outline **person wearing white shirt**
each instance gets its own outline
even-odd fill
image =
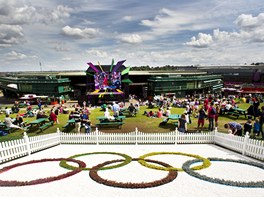
[[[10,128],[16,128],[24,130],[23,129],[23,128],[20,127],[20,126],[13,124],[12,120],[13,119],[9,117],[9,114],[6,114],[6,118],[4,120],[6,126]]]

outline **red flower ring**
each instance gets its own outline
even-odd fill
[[[148,188],[153,187],[160,186],[164,184],[168,183],[172,181],[177,177],[178,173],[177,171],[173,170],[168,171],[168,175],[166,177],[159,180],[143,183],[145,182],[137,183],[132,183],[130,182],[126,183],[113,181],[101,178],[98,174],[98,170],[107,165],[118,162],[125,161],[121,159],[119,160],[117,160],[107,161],[101,164],[99,164],[96,166],[92,167],[89,173],[90,177],[95,181],[102,184],[109,186],[117,187],[122,188],[134,188],[132,189],[139,188]],[[163,162],[157,161],[156,160],[144,159],[145,161],[158,164],[163,166],[166,167],[171,167],[170,165]],[[143,159],[137,158],[133,158],[132,161],[136,161],[141,160]]]
[[[3,168],[0,170],[0,174],[10,170],[17,167],[30,164],[37,163],[55,161],[59,161],[64,160],[73,162],[78,164],[80,166],[72,171],[56,176],[44,178],[28,181],[15,181],[17,180],[12,181],[8,181],[0,180],[0,186],[10,186],[8,187],[15,186],[22,186],[33,185],[51,182],[53,181],[60,180],[78,173],[82,171],[83,170],[81,169],[86,167],[86,164],[83,162],[79,160],[64,158],[56,158],[52,159],[48,159],[34,160],[21,163],[14,164]]]

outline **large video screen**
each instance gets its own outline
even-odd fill
[[[95,89],[97,89],[102,90],[102,89],[106,90],[106,89],[110,90],[117,89],[121,89],[121,73],[119,72],[110,72],[112,73],[106,72],[102,72],[94,74]]]

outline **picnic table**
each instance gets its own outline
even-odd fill
[[[172,114],[170,115],[162,121],[162,124],[164,124],[168,123],[169,120],[173,120],[173,121],[177,120],[182,116],[179,114]],[[178,126],[178,122],[173,122],[173,124],[177,127]]]
[[[0,122],[0,128],[2,128],[6,127],[5,123],[4,122]]]
[[[247,111],[247,110],[239,108],[234,108],[234,111],[241,115],[244,115],[246,119]]]
[[[96,122],[96,126],[118,126],[120,129],[124,123],[123,120],[127,117],[125,116],[118,116],[113,118],[115,119],[111,120],[107,117],[103,116],[99,116],[95,118],[97,119],[95,120],[99,120],[101,122],[97,123]]]
[[[171,120],[169,119],[173,120],[177,120],[182,116],[179,114],[172,114],[168,116],[168,120]]]
[[[240,115],[244,115],[246,119],[247,115],[247,110],[239,108],[234,108],[228,111],[226,110],[227,111],[222,111],[223,115],[225,112],[227,115],[231,115],[236,117],[238,119]]]
[[[70,126],[75,126],[75,119],[73,118],[67,121],[67,123],[62,127],[65,128],[66,128]]]
[[[47,118],[41,118],[34,120],[30,122],[29,123],[29,124],[31,127],[35,125],[39,127],[40,126],[44,123],[46,122]]]
[[[53,121],[48,122],[46,121],[49,121],[48,118],[40,118],[35,120],[34,120],[28,123],[29,124],[25,127],[23,128],[27,130],[29,130],[27,129],[34,127],[32,126],[36,126],[42,131],[50,126],[54,125],[53,124]]]

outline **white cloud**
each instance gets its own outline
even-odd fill
[[[212,44],[225,45],[223,44],[229,45],[234,44],[232,45],[237,45],[236,41],[237,42],[241,43],[245,42],[248,43],[252,41],[255,42],[260,42],[260,43],[264,42],[264,13],[260,13],[256,18],[251,15],[242,14],[233,22],[239,26],[239,31],[237,32],[233,32],[221,31],[218,29],[213,30],[213,34],[211,35],[209,34],[199,33],[197,39],[195,36],[191,38],[191,41],[185,43],[186,45],[194,47],[208,47],[212,45]]]
[[[10,46],[14,44],[18,44],[22,42],[24,37],[23,30],[21,26],[17,25],[10,25],[0,24],[0,46]]]
[[[4,2],[6,3],[1,6],[0,7],[0,23],[18,25],[37,23],[41,23],[48,24],[51,22],[57,22],[65,18],[69,18],[70,14],[73,10],[73,9],[66,6],[60,5],[58,5],[55,9],[51,9],[43,7],[37,7],[30,5],[23,5],[21,6],[11,2]]]
[[[66,6],[60,5],[58,5],[55,10],[52,11],[51,16],[52,14],[52,19],[56,21],[62,18],[66,18],[70,17],[70,13],[71,11],[72,13],[73,9]]]
[[[89,56],[103,58],[108,57],[108,53],[105,51],[92,49],[90,50],[86,50],[86,54]]]
[[[52,45],[53,45],[53,49],[54,49],[59,52],[63,52],[68,51],[71,49],[68,47],[67,46],[64,42],[53,42]]]
[[[141,36],[137,34],[123,34],[119,36],[118,35],[118,39],[123,42],[126,43],[133,44],[137,44],[142,42],[143,41]]]
[[[91,38],[95,38],[99,32],[97,29],[91,28],[86,28],[82,29],[78,28],[73,28],[69,26],[66,26],[62,28],[62,33],[67,36],[77,39]]]
[[[234,23],[238,25],[241,30],[240,29],[240,34],[242,38],[248,41],[260,42],[264,42],[264,13],[260,13],[258,16],[254,17],[251,15],[242,14],[236,19]]]
[[[207,34],[199,33],[197,37],[197,38],[194,36],[192,37],[190,42],[187,42],[185,43],[186,45],[195,47],[204,48],[210,46],[211,43],[212,45],[213,41],[212,36],[209,34]]]
[[[173,10],[165,8],[162,8],[159,12],[159,14],[155,16],[153,20],[145,19],[146,20],[141,20],[141,25],[146,26],[151,28],[152,34],[156,35],[171,34],[175,34],[181,31],[188,30],[200,30],[212,27],[212,22],[207,19],[205,15],[203,15],[202,11],[195,11],[198,13],[192,13],[191,15],[189,11],[177,9],[178,10]]]
[[[122,19],[125,21],[132,21],[132,16],[124,16]]]
[[[12,51],[6,54],[7,60],[12,61],[26,59],[27,57],[25,54],[19,53],[15,51]]]
[[[250,14],[242,14],[239,16],[237,18],[234,23],[241,27],[243,29],[251,28],[255,29],[253,28],[258,28],[259,26],[263,26],[264,24],[264,13],[260,13],[257,17],[254,17]]]

